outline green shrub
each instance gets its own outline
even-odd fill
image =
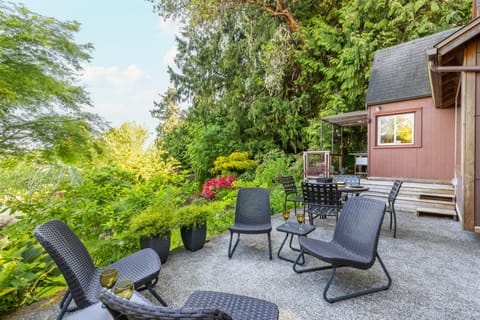
[[[170,207],[158,205],[153,206],[149,207],[136,216],[132,217],[130,226],[133,233],[140,237],[153,237],[158,236],[163,237],[167,236],[170,231],[175,227],[175,220]]]
[[[259,165],[255,160],[250,160],[251,154],[248,152],[232,152],[228,157],[221,156],[217,157],[214,162],[214,166],[212,169],[212,173],[217,173],[223,175],[229,175],[233,174],[237,175],[245,172],[252,171]]]

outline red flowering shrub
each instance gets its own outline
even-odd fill
[[[232,183],[237,179],[233,176],[226,176],[224,177],[223,177],[212,179],[206,182],[202,185],[202,193],[207,199],[212,200],[216,200],[220,192],[223,190],[232,188]]]

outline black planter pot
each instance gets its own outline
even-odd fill
[[[186,249],[191,251],[195,251],[203,248],[206,239],[207,229],[206,224],[195,228],[181,228],[181,237],[183,242]]]
[[[158,236],[157,237],[145,238],[140,238],[140,246],[142,249],[145,248],[151,248],[156,251],[160,259],[162,264],[166,263],[170,251],[171,235],[169,232],[167,236],[168,237],[162,237],[162,238]]]

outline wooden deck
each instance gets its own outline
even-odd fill
[[[455,194],[453,185],[445,183],[438,183],[410,181],[404,181],[397,198],[395,207],[398,210],[414,213],[417,215],[429,215],[448,216],[454,219],[458,219],[456,211]],[[369,191],[363,193],[363,194],[386,201],[394,180],[367,178],[361,178],[361,184],[369,187]]]

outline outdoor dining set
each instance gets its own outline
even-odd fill
[[[394,203],[402,182],[396,180],[389,195],[388,203],[360,194],[369,189],[360,185],[360,180],[353,177],[338,177],[333,181],[302,182],[301,192],[298,192],[293,177],[281,177],[277,180],[283,185],[285,193],[284,212],[285,223],[277,226],[276,230],[286,234],[277,253],[278,258],[293,263],[293,272],[302,273],[328,269],[332,270],[323,291],[324,300],[331,303],[387,289],[391,286],[392,280],[377,250],[381,228],[385,212],[390,212],[390,229],[394,228],[393,235],[397,234]],[[182,307],[170,308],[154,288],[161,268],[161,261],[153,249],[143,249],[102,269],[95,266],[92,258],[80,240],[68,226],[59,220],[54,219],[46,222],[36,228],[34,235],[57,264],[67,283],[68,288],[60,305],[58,320],[68,313],[71,319],[262,319],[279,319],[279,309],[275,303],[249,296],[213,291],[194,291]],[[267,234],[269,256],[272,260],[271,233],[272,229],[269,191],[263,188],[240,188],[237,194],[234,224],[229,227],[230,237],[228,248],[228,258],[232,259],[242,234]],[[332,297],[327,294],[339,267],[350,267],[362,270],[370,269],[378,259],[386,278],[384,285]],[[335,228],[331,242],[307,237],[316,230],[315,219],[326,219],[330,216],[335,218]],[[320,267],[306,267],[306,255],[324,262]],[[295,252],[296,258],[290,259],[281,254],[289,237],[289,248]],[[294,203],[294,212],[298,222],[290,221],[287,206],[290,201]],[[147,289],[159,304],[154,304],[138,292]],[[294,247],[293,240],[295,236],[298,240]],[[309,223],[304,224],[306,216]]]

